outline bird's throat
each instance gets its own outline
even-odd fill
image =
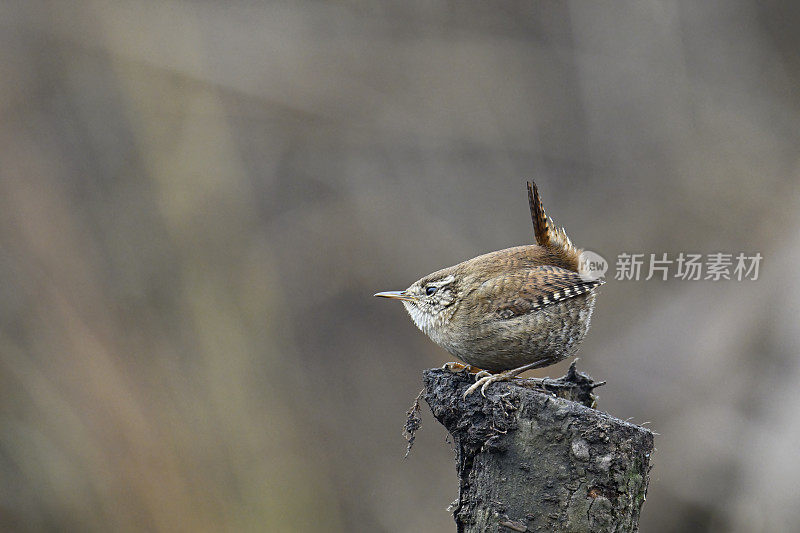
[[[403,302],[404,306],[415,324],[418,328],[435,342],[440,344],[442,341],[441,335],[445,326],[446,318],[444,312],[433,313],[425,311],[415,304],[411,302]]]

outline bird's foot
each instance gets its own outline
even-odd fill
[[[476,374],[476,375],[484,371],[472,365],[459,363],[460,362],[446,362],[442,367],[442,369],[449,370],[450,372],[457,373],[465,370],[470,373]]]
[[[502,381],[509,381],[517,376],[511,373],[514,371],[509,371],[496,374],[492,374],[485,371],[481,371],[475,375],[477,381],[466,390],[463,396],[465,398],[480,388],[481,394],[482,396],[486,397],[485,392],[486,388],[492,383]]]
[[[520,367],[496,374],[492,374],[484,370],[475,374],[476,382],[467,389],[463,396],[465,398],[480,388],[482,396],[486,397],[485,390],[492,383],[497,382],[510,381],[515,378],[520,374],[531,369],[543,366],[548,360],[543,359]]]

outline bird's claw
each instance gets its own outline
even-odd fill
[[[469,364],[464,364],[457,362],[446,362],[442,367],[443,370],[447,370],[454,373],[458,373],[464,371],[478,375],[488,375],[487,372]]]
[[[465,398],[480,387],[482,396],[486,397],[485,392],[486,388],[492,383],[502,381],[510,381],[524,372],[541,366],[549,361],[547,358],[537,360],[517,368],[496,374],[490,374],[484,370],[476,374],[476,383],[469,387],[465,392],[463,396]]]
[[[481,395],[485,398],[486,396],[485,392],[487,387],[492,383],[502,381],[510,381],[514,376],[507,373],[491,374],[485,371],[482,371],[476,375],[476,382],[467,389],[462,397],[465,398],[480,388]]]
[[[447,370],[451,372],[456,373],[460,372],[468,368],[468,366],[461,363],[455,362],[447,362],[441,367],[443,370]]]

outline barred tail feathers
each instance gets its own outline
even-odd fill
[[[533,223],[535,236],[537,244],[548,249],[562,256],[572,269],[577,272],[579,267],[581,250],[575,247],[567,235],[563,227],[557,227],[551,218],[546,215],[536,184],[530,180],[527,184],[529,204]]]

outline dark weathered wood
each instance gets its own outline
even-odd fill
[[[515,383],[494,383],[487,390],[485,399],[478,391],[464,399],[462,394],[474,380],[466,374],[435,369],[424,372],[425,389],[424,396],[434,415],[447,429],[454,439],[458,474],[460,483],[459,498],[453,507],[458,532],[606,532],[625,533],[638,531],[639,516],[648,485],[653,436],[649,430],[620,420],[582,404]],[[575,372],[573,367],[568,375],[558,380],[539,381],[535,384],[592,405],[591,389],[598,385],[584,374]]]

